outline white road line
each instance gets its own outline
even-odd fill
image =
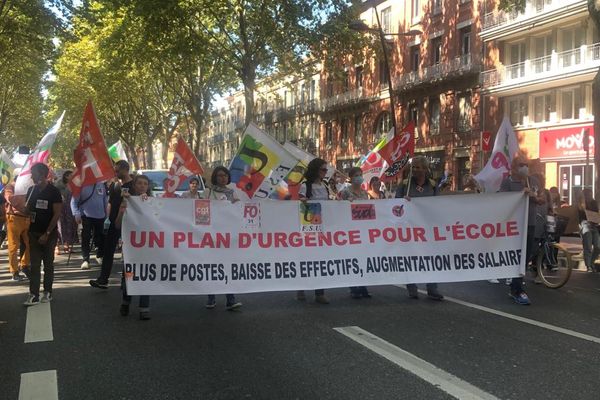
[[[468,307],[482,311],[528,324],[578,338],[600,344],[600,338],[557,326],[531,319],[511,314],[483,306],[471,303],[451,297],[444,296],[444,300]],[[425,294],[427,293],[423,290],[419,290],[420,293]],[[405,288],[405,286],[399,285],[394,285],[401,288]]]
[[[50,303],[41,303],[37,305],[28,307],[24,341],[26,343],[49,341],[53,341],[53,334]]]
[[[45,371],[26,373],[21,374],[21,380],[18,400],[58,400],[57,374],[56,370],[49,370]]]
[[[491,400],[498,400],[498,398],[488,393],[418,357],[386,341],[357,326],[352,326],[348,327],[338,327],[333,329],[397,365],[407,371],[432,384],[441,390],[458,399],[465,400],[476,400],[480,399]]]

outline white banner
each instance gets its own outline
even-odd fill
[[[525,270],[527,203],[523,193],[499,193],[494,194],[447,196],[425,198],[380,200],[356,202],[334,201],[311,202],[283,201],[238,202],[233,204],[223,201],[151,198],[145,201],[133,197],[124,218],[123,233],[125,273],[129,294],[219,294],[430,282],[455,282],[520,276]]]

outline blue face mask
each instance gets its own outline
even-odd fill
[[[364,182],[364,178],[361,176],[356,176],[351,179],[352,184],[359,185],[363,183]]]

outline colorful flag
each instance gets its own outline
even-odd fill
[[[162,197],[175,197],[175,192],[183,181],[187,178],[193,175],[202,175],[204,171],[201,165],[186,142],[179,136],[172,163],[167,176],[164,187],[165,191]]]
[[[2,149],[0,153],[0,191],[2,191],[6,185],[12,181],[15,167],[8,154]]]
[[[31,166],[37,163],[42,163],[46,164],[50,155],[51,149],[61,125],[65,113],[63,112],[57,121],[44,136],[31,154],[27,158],[20,172],[15,185],[15,195],[25,195],[29,187],[33,186],[33,182],[31,176]]]
[[[128,161],[124,148],[121,141],[120,140],[118,141],[108,148],[108,152],[111,159],[115,162],[122,160]]]
[[[286,200],[297,200],[299,197],[299,193],[300,185],[302,181],[308,164],[315,156],[305,151],[288,141],[283,144],[284,149],[294,156],[298,161],[297,163],[287,175],[284,179],[280,180],[269,196],[271,199]]]
[[[379,153],[379,152],[386,144],[392,140],[393,136],[393,128],[376,144],[374,148],[357,162],[356,166],[360,167],[363,172],[364,183],[363,187],[367,188],[370,181],[374,176],[380,178],[389,165]]]
[[[88,101],[84,112],[78,145],[74,151],[74,159],[76,168],[72,175],[69,185],[74,197],[78,197],[82,187],[93,184],[106,181],[114,177],[115,173],[107,149],[106,144],[100,130],[93,106],[91,101]]]
[[[508,117],[504,118],[496,136],[495,142],[491,157],[483,170],[478,173],[474,178],[484,190],[486,192],[497,192],[502,182],[510,173],[512,159],[519,150],[518,140]]]
[[[408,163],[409,159],[414,155],[415,144],[414,135],[414,122],[410,121],[408,125],[403,128],[399,133],[394,135],[378,152],[381,157],[385,160],[390,167],[384,170],[384,172],[381,177],[383,181],[392,179],[399,175],[403,169]]]
[[[298,162],[296,158],[286,150],[280,143],[251,123],[247,127],[236,155],[230,165],[231,180],[240,199],[265,198],[269,196],[278,183],[288,175]]]

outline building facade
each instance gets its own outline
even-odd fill
[[[493,117],[485,129],[494,130],[499,122],[499,117],[508,116],[516,130],[522,150],[532,159],[539,159],[541,172],[545,174],[547,187],[557,186],[563,199],[573,204],[583,187],[595,188],[595,173],[593,165],[593,147],[592,81],[600,65],[600,37],[588,15],[587,0],[528,0],[525,13],[503,13],[493,8],[493,3],[488,3],[482,19],[481,36],[485,44],[488,63],[481,79],[487,102],[486,112]],[[588,134],[591,139],[588,155],[585,148],[585,138]],[[589,154],[590,165],[586,168],[586,159]]]

